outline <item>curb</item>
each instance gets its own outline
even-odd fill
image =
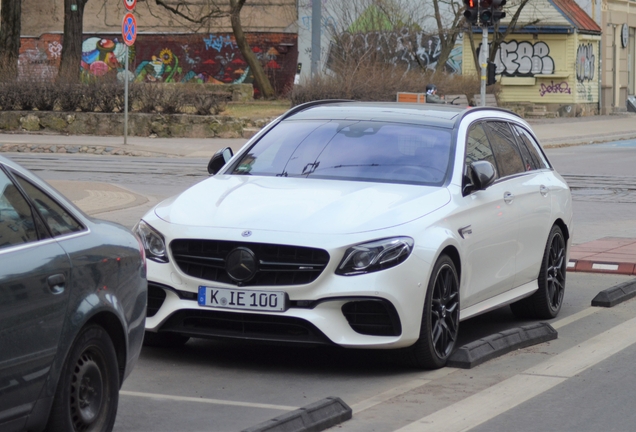
[[[328,397],[319,401],[272,419],[250,428],[244,430],[241,432],[319,432],[348,420],[352,418],[352,409],[343,401],[337,397]]]
[[[126,148],[111,146],[79,145],[58,145],[18,144],[0,144],[0,152],[36,153],[57,154],[89,154],[102,155],[133,156],[155,157],[166,156],[164,153],[144,151],[134,150]]]
[[[600,307],[612,307],[618,304],[626,301],[632,298],[636,297],[636,280],[625,282],[609,288],[598,293],[592,301],[590,305]]]
[[[636,275],[636,266],[634,263],[616,262],[610,262],[586,260],[569,260],[567,267],[567,271],[578,272],[598,273],[611,274],[632,275]]]
[[[514,350],[556,339],[558,335],[557,331],[549,324],[545,323],[538,323],[507,330],[470,343],[459,348],[450,356],[447,366],[465,369],[470,369],[487,361],[510,352]]]

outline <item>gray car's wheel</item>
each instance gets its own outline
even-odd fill
[[[531,296],[510,305],[513,312],[516,316],[522,318],[545,319],[551,319],[557,316],[561,308],[563,302],[566,278],[567,263],[566,260],[566,242],[560,226],[554,225],[549,235],[541,265],[538,281],[539,289]]]
[[[186,344],[190,338],[189,337],[174,333],[155,333],[146,331],[144,336],[143,345],[146,346],[164,348],[177,348],[182,346]]]
[[[115,348],[107,332],[101,327],[97,325],[90,325],[81,331],[71,348],[62,370],[55,394],[50,416],[46,430],[53,432],[67,432],[71,431],[82,432],[110,431],[113,427],[117,413],[119,389],[119,370]]]
[[[453,262],[447,255],[442,255],[435,264],[428,285],[420,331],[420,337],[415,344],[404,351],[407,362],[416,367],[430,369],[435,369],[443,367],[452,353],[457,337],[459,325],[459,279]]]

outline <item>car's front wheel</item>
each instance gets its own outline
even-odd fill
[[[118,406],[119,384],[118,362],[115,349],[109,336],[103,328],[97,325],[89,325],[81,331],[74,343],[66,360],[58,383],[50,416],[46,430],[53,432],[84,431],[89,432],[108,431],[112,430],[115,420]]]
[[[514,303],[510,305],[512,311],[518,318],[550,319],[555,318],[558,314],[561,308],[564,296],[566,277],[567,264],[566,259],[566,242],[562,231],[559,226],[555,225],[551,229],[545,249],[538,279],[538,290],[531,296]]]
[[[459,325],[459,280],[454,263],[448,256],[442,255],[435,264],[429,280],[420,330],[420,336],[416,343],[405,350],[406,360],[413,365],[420,368],[435,369],[443,367],[452,353],[457,337]]]

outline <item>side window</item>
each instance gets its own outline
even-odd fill
[[[549,168],[549,164],[548,164],[539,147],[539,145],[529,133],[523,128],[516,125],[512,127],[517,136],[517,139],[521,147],[526,148],[537,170],[538,169],[545,169]]]
[[[84,230],[83,226],[76,221],[73,217],[51,198],[38,188],[28,181],[16,174],[16,177],[21,186],[31,198],[37,209],[44,219],[45,222],[49,227],[53,236],[58,236]]]
[[[33,242],[38,240],[37,231],[29,204],[9,178],[0,169],[0,249],[12,246]]]
[[[522,160],[510,128],[506,122],[499,122],[493,121],[488,123],[489,135],[495,157],[499,170],[500,177],[504,177],[526,171],[525,166]]]
[[[467,166],[474,161],[480,161],[484,160],[492,163],[497,171],[497,166],[489,140],[481,123],[474,125],[472,125],[468,132],[466,147],[465,165]]]

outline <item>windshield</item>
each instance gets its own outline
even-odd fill
[[[276,126],[253,146],[240,160],[230,173],[238,175],[248,175],[298,177],[434,185],[442,185],[448,169],[451,143],[451,134],[449,130],[424,126],[373,121],[333,120],[287,120]]]

